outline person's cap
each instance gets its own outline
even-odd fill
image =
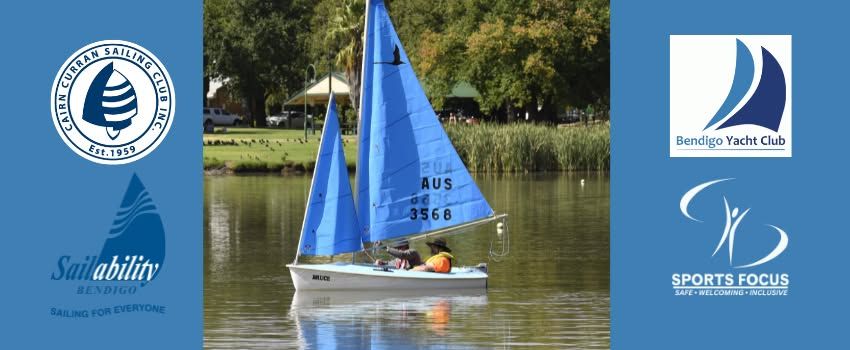
[[[443,238],[437,238],[430,242],[426,242],[427,245],[434,247],[438,247],[445,251],[450,253],[452,249],[448,248],[446,240]]]
[[[401,247],[408,246],[409,246],[409,243],[407,239],[404,239],[397,241],[390,244],[391,247],[396,249]]]

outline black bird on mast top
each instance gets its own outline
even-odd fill
[[[400,60],[400,51],[398,45],[395,45],[394,52],[393,50],[393,55],[394,57],[392,62],[374,62],[374,64],[388,64],[397,66],[406,63]]]

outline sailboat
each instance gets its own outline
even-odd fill
[[[405,238],[411,240],[455,233],[470,227],[506,218],[506,214],[496,215],[479,190],[448,138],[423,90],[392,24],[382,0],[368,1],[364,32],[363,76],[358,141],[357,172],[355,176],[355,192],[350,187],[334,100],[330,98],[295,261],[288,265],[295,288],[301,290],[445,289],[450,288],[487,288],[486,263],[471,267],[453,266],[449,274],[377,267],[373,265],[342,262],[327,264],[298,264],[298,258],[303,255],[336,255],[364,250],[365,246]]]

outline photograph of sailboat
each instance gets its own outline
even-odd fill
[[[243,125],[204,126],[205,216],[205,348],[354,348],[383,349],[412,347],[503,348],[530,346],[597,349],[610,348],[609,256],[608,1],[566,2],[540,0],[520,2],[385,0],[325,0],[317,2],[242,0],[206,0],[205,5],[205,105],[239,115]]]

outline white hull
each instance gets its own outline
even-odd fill
[[[454,267],[451,273],[438,273],[400,270],[392,269],[384,270],[375,266],[338,263],[340,264],[289,264],[288,267],[296,290],[396,290],[447,289],[487,288],[487,274],[479,269],[471,267]]]

